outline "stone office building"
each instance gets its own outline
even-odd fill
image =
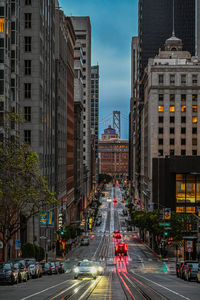
[[[153,159],[158,157],[162,158],[168,156],[200,156],[200,133],[199,129],[200,115],[200,60],[196,57],[191,57],[190,53],[186,51],[182,51],[182,41],[174,35],[165,42],[165,51],[159,51],[159,54],[154,58],[149,60],[143,80],[144,90],[144,107],[142,113],[142,142],[142,157],[141,168],[142,184],[141,188],[142,200],[142,204],[145,209],[152,208],[155,200],[152,196],[152,167]]]

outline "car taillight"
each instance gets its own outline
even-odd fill
[[[115,250],[118,251],[118,246],[115,246]]]
[[[52,270],[52,266],[50,266],[50,270]]]
[[[192,272],[192,268],[191,269],[190,267],[189,272]]]
[[[125,244],[124,247],[127,252],[128,249],[127,244]]]

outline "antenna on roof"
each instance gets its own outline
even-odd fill
[[[174,25],[175,21],[175,11],[174,4],[174,0],[173,1],[173,30],[172,35],[174,38],[175,34],[175,23]]]

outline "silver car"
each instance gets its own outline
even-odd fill
[[[76,267],[74,269],[74,279],[78,279],[78,277],[92,277],[93,279],[97,279],[96,278],[98,271],[96,266],[94,262],[86,260],[82,260],[84,261],[80,261]]]

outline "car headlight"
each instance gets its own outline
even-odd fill
[[[98,268],[98,271],[102,272],[103,270],[103,269],[100,265]]]
[[[96,273],[97,271],[98,270],[94,267],[91,268],[91,273]]]
[[[75,273],[78,273],[79,272],[79,268],[77,266],[74,270]]]

